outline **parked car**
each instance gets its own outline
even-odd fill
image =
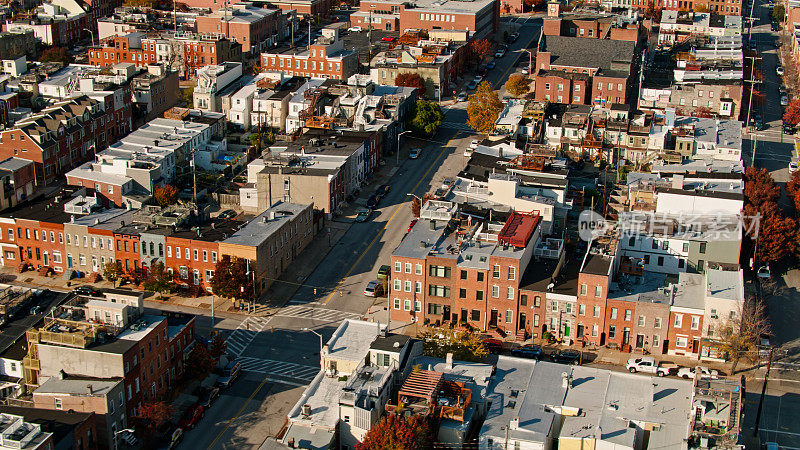
[[[469,157],[472,155],[475,149],[471,147],[467,147],[464,152],[464,156]]]
[[[223,219],[229,219],[234,217],[238,214],[234,211],[229,209],[222,212],[218,215],[218,218]]]
[[[176,428],[170,436],[170,439],[168,447],[169,450],[172,450],[178,447],[178,445],[182,442],[184,435],[183,428]]]
[[[494,354],[500,353],[503,349],[503,342],[500,340],[492,338],[487,338],[482,341],[484,348],[491,353],[496,353]]]
[[[497,50],[495,54],[494,55],[495,58],[503,58],[505,55],[505,50]]]
[[[370,297],[378,297],[382,296],[383,290],[383,285],[376,280],[371,280],[373,281],[369,281],[364,291],[364,295]]]
[[[665,376],[678,369],[678,366],[672,363],[667,362],[657,363],[653,357],[643,357],[639,358],[629,358],[626,365],[627,370],[633,373],[641,372],[655,374],[659,376]]]
[[[496,64],[493,60],[486,65],[487,70],[493,70],[496,66]]]
[[[782,76],[784,74],[784,70],[782,66],[780,66],[780,65],[776,67],[776,73],[778,76]]]
[[[408,227],[407,232],[407,233],[411,231],[411,230],[418,221],[418,219],[412,219]]]
[[[178,426],[185,430],[189,430],[193,429],[202,418],[205,410],[201,404],[196,403],[187,410],[179,421]]]
[[[418,159],[421,154],[421,148],[414,148],[409,151],[409,158],[412,159]]]
[[[357,222],[361,223],[366,222],[369,218],[371,214],[371,209],[362,208],[358,210],[355,218],[355,222]]]
[[[455,179],[451,177],[446,177],[442,182],[441,188],[445,190],[449,189],[455,182]]]
[[[580,365],[581,361],[581,354],[579,351],[570,349],[565,349],[555,353],[551,355],[551,360],[554,362],[571,365]]]
[[[387,278],[390,276],[391,271],[391,267],[388,265],[381,265],[377,272],[378,279]]]
[[[459,102],[462,102],[467,100],[468,98],[467,94],[465,91],[461,91],[463,92],[459,93],[456,100]]]
[[[353,26],[347,29],[349,30],[347,31],[352,32],[359,32],[363,31],[363,28],[360,26]]]
[[[794,134],[795,132],[795,130],[793,126],[787,123],[783,123],[783,125],[782,129],[784,134]]]
[[[789,102],[788,96],[786,95],[782,95],[780,100],[781,104],[781,106],[787,106]]]
[[[716,370],[712,370],[707,367],[703,366],[697,366],[693,368],[685,367],[679,368],[676,375],[682,378],[687,379],[693,378],[696,372],[716,378],[720,373]]]
[[[477,87],[478,83],[473,80],[467,85],[467,89],[470,90],[475,90]]]
[[[386,36],[381,39],[381,41],[386,42],[393,42],[397,39],[394,37],[390,36]]]
[[[510,42],[512,43],[516,41],[519,37],[519,33],[517,32],[513,32],[509,37]]]
[[[378,206],[380,200],[380,196],[376,193],[373,193],[368,199],[366,203],[367,208],[372,209],[376,209]]]
[[[788,168],[790,174],[797,172],[798,168],[798,163],[794,161],[793,161],[789,163]]]
[[[34,315],[40,313],[42,309],[42,307],[41,305],[37,305],[33,307],[29,310],[30,315]]]
[[[542,348],[537,345],[527,345],[519,348],[514,349],[510,352],[512,356],[531,359],[540,359],[543,354]]]
[[[79,286],[73,289],[73,294],[87,296],[98,297],[102,295],[101,291],[91,286]]]
[[[217,386],[223,388],[227,388],[238,378],[241,368],[240,362],[235,361],[231,361],[222,369],[220,377],[216,381]]]
[[[218,399],[220,392],[219,388],[211,386],[201,386],[198,390],[198,403],[206,410]]]
[[[384,185],[379,186],[376,192],[376,194],[380,196],[382,198],[381,199],[387,195],[389,195],[388,194],[390,190],[390,185],[388,184],[382,184]]]
[[[473,80],[475,83],[479,84],[483,81],[484,77],[480,75],[476,75]]]

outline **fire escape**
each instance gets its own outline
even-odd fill
[[[299,114],[299,118],[304,121],[305,126],[309,128],[331,129],[334,121],[333,118],[325,114],[317,114],[318,104],[324,95],[327,94],[327,88],[323,87],[319,87],[309,89],[304,92],[304,109]]]

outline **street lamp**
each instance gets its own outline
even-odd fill
[[[531,76],[532,74],[532,52],[526,49],[522,49],[522,51],[527,52],[529,55],[529,65],[528,76]]]
[[[320,345],[320,362],[322,365],[322,360],[323,340],[323,336],[319,333],[314,330],[313,330],[309,328],[305,327],[301,329],[303,330],[302,331],[310,332],[318,336]]]
[[[397,155],[396,154],[397,159],[397,165],[399,166],[400,146],[400,137],[404,134],[412,132],[410,131],[412,130],[408,130],[398,133],[397,138],[397,151],[396,149]]]
[[[90,29],[86,28],[82,28],[81,31],[85,31],[89,32],[92,44],[93,47],[95,45],[94,34]]]

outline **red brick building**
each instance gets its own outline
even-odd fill
[[[283,11],[279,9],[258,8],[244,4],[234,4],[227,10],[218,10],[210,14],[197,16],[195,24],[197,32],[203,34],[220,34],[241,44],[243,53],[256,54],[280,42],[287,32],[287,25]]]
[[[55,105],[44,110],[39,114],[18,122],[14,127],[0,132],[0,158],[16,157],[34,162],[34,171],[38,184],[45,184],[80,164],[93,159],[94,152],[104,149],[115,140],[117,130],[113,117],[113,111],[106,110],[106,105],[84,95]]]
[[[536,100],[561,103],[590,104],[609,107],[614,103],[627,103],[633,77],[636,72],[636,42],[559,36],[543,36],[540,49],[536,56],[536,65],[534,69],[535,91]]]
[[[638,25],[628,24],[623,27],[616,26],[617,16],[613,14],[602,14],[583,13],[577,14],[565,13],[555,17],[543,17],[542,35],[561,36],[617,40],[636,42],[639,40],[640,30]]]
[[[219,255],[219,246],[217,241],[223,239],[224,233],[233,231],[213,228],[206,226],[201,229],[200,234],[193,230],[182,230],[165,236],[165,254],[164,263],[168,271],[172,272],[176,283],[183,288],[195,288],[208,291],[211,287],[210,282],[213,277]]]
[[[741,0],[653,0],[655,8],[660,9],[673,10],[694,11],[700,8],[707,11],[722,15],[743,15],[747,12],[744,8],[744,2]],[[631,6],[642,10],[646,9],[648,4],[652,0],[632,0]]]
[[[130,274],[140,270],[141,259],[139,245],[140,245],[138,233],[123,225],[121,229],[115,230],[113,234],[114,244],[114,253],[116,262],[125,272]]]
[[[14,223],[4,220],[0,225],[0,245],[3,249],[2,259],[5,266],[17,266],[21,263],[27,264],[34,269],[49,268],[56,272],[62,273],[66,267],[64,237],[64,222],[69,222],[69,215],[64,212],[63,204],[54,197],[45,202],[27,202],[9,209],[3,213],[4,217],[11,217]]]
[[[421,30],[466,30],[474,33],[479,37],[485,37],[497,31],[499,24],[500,0],[480,0],[472,2],[461,2],[457,5],[444,4],[430,0],[426,0],[413,3],[381,2],[364,2],[360,4],[360,10],[350,16],[350,24],[368,28],[371,20],[373,28],[382,30],[401,31],[412,29]]]
[[[345,80],[355,73],[358,68],[358,53],[345,49],[342,40],[337,40],[330,42],[323,40],[319,40],[306,49],[299,51],[295,49],[288,49],[277,51],[272,51],[261,54],[262,66],[265,71],[279,71],[291,76],[318,77]]]
[[[331,0],[273,0],[269,2],[270,6],[276,7],[285,12],[294,10],[299,15],[304,16],[311,15],[315,17],[325,18],[329,17],[331,11],[334,6],[338,6],[340,2],[335,2]],[[225,0],[180,0],[179,3],[182,3],[191,8],[206,8],[215,11],[225,7]],[[229,0],[226,4],[230,5],[235,2]]]

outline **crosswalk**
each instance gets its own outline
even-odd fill
[[[292,305],[280,310],[274,317],[283,317],[296,318],[320,321],[340,322],[346,319],[357,319],[362,318],[360,314],[345,312],[326,308],[301,305]]]
[[[264,374],[281,380],[285,380],[291,383],[301,383],[304,385],[310,383],[319,372],[321,370],[319,366],[312,366],[293,363],[262,358],[246,357],[241,357],[237,359],[241,365],[241,370]]]
[[[468,132],[475,132],[471,127],[464,123],[452,122],[444,121],[440,123],[440,127],[445,128],[458,130]]]
[[[253,340],[258,332],[263,331],[268,325],[271,319],[270,318],[258,317],[253,316],[245,319],[239,325],[229,336],[226,342],[227,346],[227,353],[234,357],[240,356]]]

